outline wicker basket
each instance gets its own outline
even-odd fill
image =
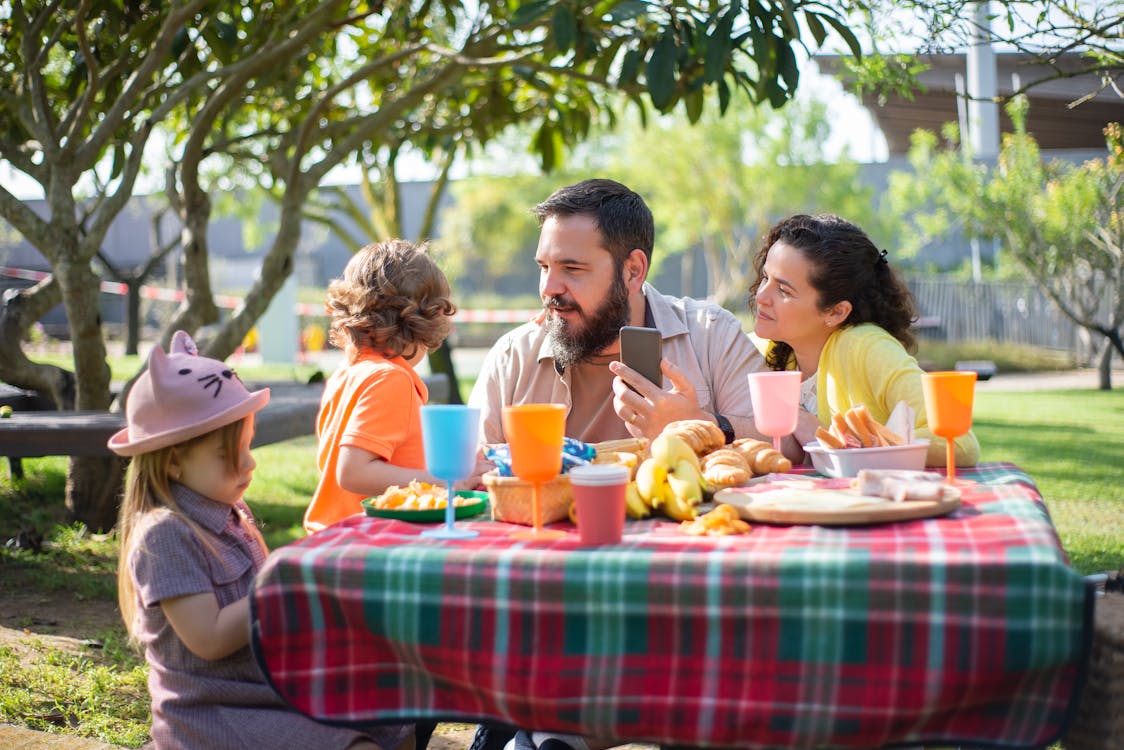
[[[1124,653],[1124,594],[1110,593],[1096,600],[1094,630],[1087,678],[1076,714],[1063,741],[1066,750],[1119,750],[1124,747]]]
[[[494,520],[532,526],[532,484],[516,477],[501,477],[493,470],[482,475],[482,480],[489,493]],[[540,500],[543,525],[568,518],[569,508],[573,498],[569,476],[562,474],[540,487]]]

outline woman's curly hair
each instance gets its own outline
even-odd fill
[[[458,311],[451,299],[449,281],[427,252],[427,246],[396,239],[368,245],[356,253],[345,268],[342,278],[333,280],[329,285],[325,308],[332,320],[329,340],[335,346],[346,349],[348,343],[359,350],[370,349],[388,357],[401,356],[410,359],[421,346],[431,351],[440,346],[452,329],[452,316]]]
[[[811,266],[809,281],[818,294],[817,305],[822,312],[845,300],[851,302],[852,310],[842,325],[846,327],[870,322],[879,325],[900,341],[909,353],[916,353],[916,340],[910,329],[918,314],[914,297],[902,279],[888,264],[886,256],[859,227],[837,216],[799,214],[782,220],[772,227],[766,236],[754,260],[755,280],[748,297],[749,310],[756,312],[755,293],[764,279],[764,266],[769,250],[778,242],[797,249]],[[793,352],[787,343],[776,341],[765,361],[771,369],[785,369]]]

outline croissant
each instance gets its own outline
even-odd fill
[[[768,443],[750,438],[744,438],[734,441],[733,446],[746,460],[755,475],[762,475],[774,472],[783,472],[791,470],[792,466],[791,461],[785,457]]]
[[[685,440],[696,453],[702,455],[721,447],[725,444],[725,437],[722,431],[715,423],[705,420],[680,420],[672,422],[665,426],[663,432],[677,435]]]
[[[703,477],[711,487],[715,489],[743,484],[751,478],[752,474],[751,467],[740,452],[732,448],[720,448],[702,456],[700,461]]]

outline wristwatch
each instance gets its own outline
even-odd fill
[[[733,427],[727,418],[720,414],[715,415],[718,427],[721,429],[725,439],[725,444],[730,445],[735,439],[735,432]]]

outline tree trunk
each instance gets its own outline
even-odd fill
[[[460,393],[459,386],[452,357],[452,348],[447,338],[439,348],[429,353],[428,362],[432,373],[444,373],[449,377],[450,385],[448,404],[463,404],[464,402]]]
[[[56,276],[61,287],[70,333],[78,388],[76,406],[79,410],[104,410],[109,408],[112,397],[110,389],[110,374],[98,311],[99,280],[90,265],[64,259],[56,265]],[[122,487],[122,459],[111,458],[76,457],[71,459],[66,488],[66,505],[70,518],[85,523],[93,531],[106,531],[112,527],[117,515],[118,500]]]
[[[1102,353],[1099,359],[1099,390],[1111,390],[1112,361],[1115,352],[1111,341],[1106,338]]]
[[[97,457],[72,457],[69,462],[66,487],[67,506],[71,520],[80,522],[93,532],[102,533],[112,530],[116,522],[128,459],[114,456],[109,458]]]

